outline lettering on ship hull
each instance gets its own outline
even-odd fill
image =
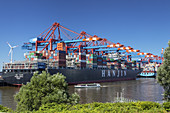
[[[118,77],[122,76],[126,76],[127,72],[126,74],[126,70],[102,70],[102,77],[116,77],[114,76]]]
[[[23,74],[17,74],[16,73],[15,78],[19,80],[19,79],[23,78]]]

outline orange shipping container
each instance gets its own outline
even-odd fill
[[[65,43],[57,43],[57,50],[63,50],[61,51],[65,50]]]

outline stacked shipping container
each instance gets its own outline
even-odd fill
[[[88,68],[92,68],[90,69],[97,68],[97,55],[93,54],[87,54],[86,57],[87,61],[86,59],[87,67]]]
[[[76,54],[76,58],[75,62],[77,67],[80,68],[86,68],[86,54],[84,53],[78,53]]]
[[[129,63],[122,61],[118,58],[117,59],[117,54],[110,54],[103,56],[98,55],[94,54],[76,53],[68,53],[66,56],[66,52],[61,50],[53,51],[47,50],[43,50],[45,51],[40,51],[25,53],[24,56],[26,60],[31,61],[42,59],[45,59],[49,61],[49,66],[51,67],[58,68],[56,67],[80,68],[89,68],[93,69],[95,68],[99,68],[120,69],[131,69],[136,67],[136,62],[130,63]],[[66,46],[61,43],[58,46],[58,50]]]
[[[33,61],[41,59],[44,59],[49,60],[49,66],[54,67],[66,67],[66,53],[67,52],[58,50],[56,51],[45,50],[43,51],[35,51],[37,52],[33,51],[28,52],[30,53],[25,53],[24,55],[25,59],[29,61]]]
[[[42,58],[42,53],[40,53],[37,51],[38,52],[32,51],[28,52],[30,53],[24,53],[24,58],[28,61],[32,61],[37,60]]]
[[[66,56],[66,67],[70,68],[74,68],[75,66],[75,57],[73,53],[68,53]]]
[[[86,68],[86,54],[82,53],[68,53],[66,57],[67,67],[72,68],[76,67],[77,68]]]
[[[97,56],[97,67],[99,68],[103,68],[103,61],[102,56]]]
[[[107,68],[106,56],[102,56],[103,60],[103,68]]]

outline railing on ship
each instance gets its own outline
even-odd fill
[[[44,59],[38,59],[40,60],[30,61],[16,61],[13,63],[3,63],[3,69],[38,69],[38,63],[41,62],[39,63],[44,63],[46,64],[46,68],[51,69],[67,69],[65,68],[70,69],[71,69],[73,68],[58,66],[58,61],[51,61]],[[92,69],[90,68],[86,68],[88,67],[84,68],[80,68],[75,66],[74,69]],[[94,69],[110,69],[107,67],[103,68],[91,68]],[[133,68],[135,67],[131,68],[133,70],[137,70],[137,68]],[[126,68],[120,68],[123,69],[128,69]],[[115,68],[113,69],[117,69],[119,68]]]
[[[16,61],[13,63],[3,63],[3,69],[37,69],[38,67],[38,62],[42,62],[45,63],[48,61],[44,60],[38,60],[34,61]]]

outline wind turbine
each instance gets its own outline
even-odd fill
[[[13,49],[19,46],[17,45],[18,46],[14,46],[12,47],[7,41],[7,43],[11,49],[10,50],[8,56],[9,56],[11,52],[11,62],[12,64],[13,54]]]

